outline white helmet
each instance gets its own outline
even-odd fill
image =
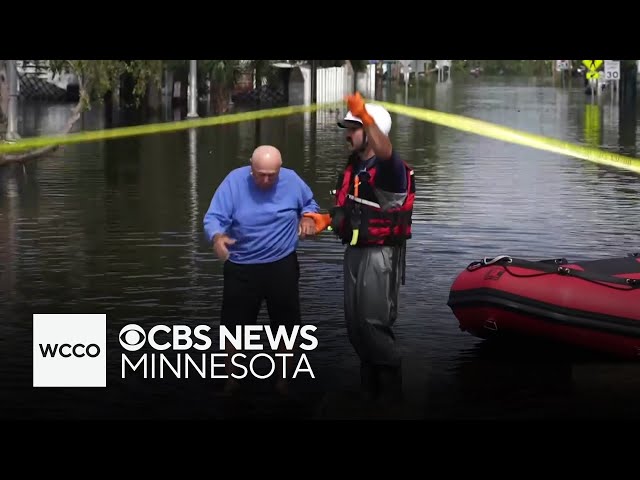
[[[377,104],[366,103],[365,108],[367,112],[374,120],[376,124],[383,134],[388,136],[392,123],[391,117],[388,111],[383,107]],[[361,119],[355,116],[349,111],[342,121],[337,123],[340,128],[348,128],[350,123],[353,125],[355,123],[362,125]]]

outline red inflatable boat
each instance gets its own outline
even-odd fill
[[[626,257],[570,263],[565,259],[530,261],[505,255],[472,263],[454,280],[447,303],[460,323],[460,329],[483,339],[504,332],[543,337],[631,359],[640,359],[640,254],[632,254]]]

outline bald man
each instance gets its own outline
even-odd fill
[[[283,324],[289,331],[301,321],[299,297],[299,266],[296,251],[299,239],[317,233],[313,219],[302,217],[305,213],[318,212],[319,208],[309,187],[293,170],[282,167],[282,156],[278,149],[269,145],[262,145],[255,149],[250,160],[250,165],[232,170],[217,188],[204,219],[205,234],[217,257],[224,262],[223,272],[224,280],[221,323],[234,332],[236,325],[255,324],[263,301],[265,299],[272,328]],[[227,352],[227,369],[228,379],[226,391],[233,391],[239,385],[230,374],[243,375],[241,370],[233,369],[230,360],[235,351],[229,344]],[[286,392],[286,381],[281,377],[276,385],[281,394]]]

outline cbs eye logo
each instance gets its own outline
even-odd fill
[[[140,349],[144,346],[146,339],[146,334],[140,325],[130,324],[122,328],[119,335],[119,340],[122,347],[128,351],[136,351]]]

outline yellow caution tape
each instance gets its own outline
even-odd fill
[[[507,142],[574,157],[605,165],[621,168],[640,173],[640,159],[547,137],[513,129],[485,121],[448,113],[378,101],[371,101],[383,106],[392,112],[433,123]],[[10,143],[0,143],[0,154],[24,151],[51,145],[62,145],[176,131],[202,127],[227,124],[289,115],[344,106],[343,102],[328,103],[303,106],[292,106],[237,113],[203,118],[91,131],[85,131],[63,135],[52,135],[26,138]]]
[[[77,132],[64,135],[52,135],[24,138],[11,143],[0,143],[0,154],[17,152],[54,145],[64,145],[110,139],[170,132],[202,127],[235,123],[261,119],[285,116],[335,107],[344,106],[344,102],[335,102],[331,103],[317,104],[303,106],[292,106],[252,111],[202,118],[177,121],[115,128],[101,130]]]
[[[389,111],[417,119],[492,138],[512,143],[574,157],[605,165],[616,167],[640,173],[640,159],[581,145],[574,144],[560,140],[513,129],[503,126],[480,120],[457,115],[420,108],[378,101],[371,101],[386,107]]]

